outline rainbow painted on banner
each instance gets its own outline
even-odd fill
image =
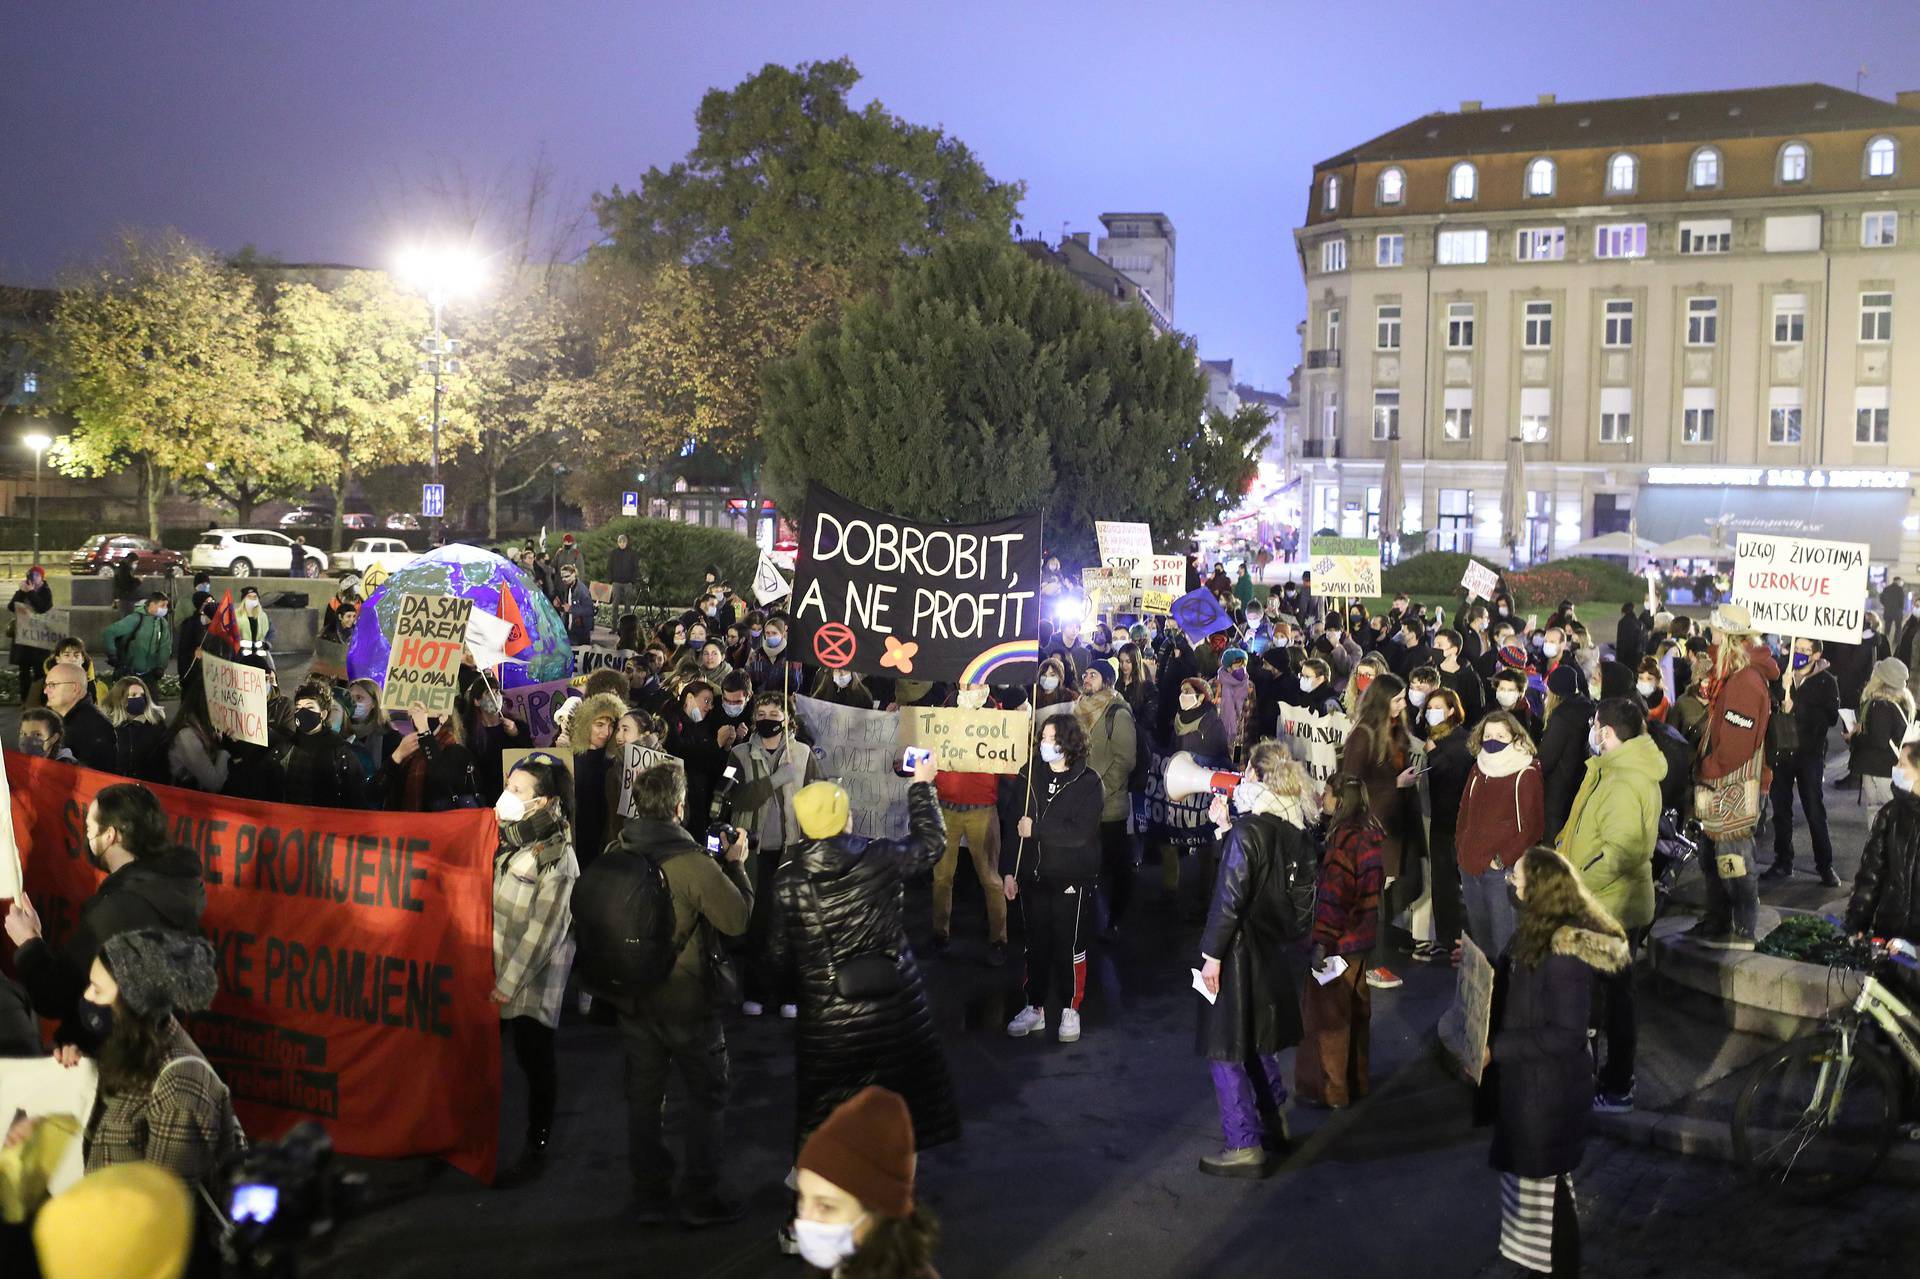
[[[1023,662],[1037,662],[1039,657],[1038,644],[1032,640],[1018,640],[1007,642],[988,648],[969,661],[959,677],[962,683],[991,683],[993,673],[1007,666]]]

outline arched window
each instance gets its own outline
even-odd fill
[[[1554,161],[1543,157],[1530,162],[1526,171],[1526,195],[1533,197],[1551,197],[1555,192],[1556,174]]]
[[[1404,172],[1398,167],[1385,169],[1380,175],[1378,181],[1378,203],[1382,205],[1400,205],[1404,199],[1405,181]]]
[[[1721,181],[1721,156],[1719,151],[1712,147],[1702,147],[1693,154],[1690,166],[1689,186],[1695,189],[1707,189],[1720,187]]]
[[[1449,180],[1449,199],[1456,201],[1471,201],[1477,197],[1477,171],[1471,163],[1461,162],[1452,169]]]
[[[1326,180],[1324,186],[1324,210],[1330,212],[1338,211],[1339,193],[1340,180],[1338,176],[1329,176]]]
[[[1779,153],[1778,168],[1778,180],[1783,183],[1799,183],[1807,180],[1809,168],[1809,148],[1802,142],[1790,142],[1782,147]]]
[[[1626,153],[1620,153],[1613,156],[1609,162],[1608,169],[1607,189],[1609,193],[1633,193],[1637,186],[1637,161],[1634,156]]]
[[[1866,173],[1868,177],[1879,178],[1894,176],[1897,168],[1897,146],[1893,137],[1879,136],[1870,140],[1866,149]]]

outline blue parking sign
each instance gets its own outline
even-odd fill
[[[622,497],[622,505],[621,512],[623,516],[638,516],[638,493],[634,491],[624,491]]]
[[[426,517],[437,518],[443,517],[445,489],[443,484],[424,484],[422,490],[421,514]]]

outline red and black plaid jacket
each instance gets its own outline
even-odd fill
[[[1375,943],[1384,878],[1383,833],[1378,823],[1370,819],[1363,823],[1336,828],[1330,835],[1317,884],[1313,941],[1330,955],[1367,953]]]

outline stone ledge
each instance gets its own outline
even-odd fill
[[[1656,974],[1671,988],[1709,1000],[1726,1023],[1734,1028],[1785,1041],[1814,1031],[1820,1022],[1851,1002],[1852,986],[1831,980],[1826,967],[1751,952],[1714,950],[1683,939],[1680,935],[1695,922],[1688,916],[1675,916],[1655,922],[1651,950]],[[1780,913],[1762,906],[1758,931],[1763,938],[1779,921]]]
[[[1633,1145],[1648,1146],[1690,1156],[1732,1162],[1731,1128],[1726,1122],[1688,1116],[1645,1112],[1622,1114],[1592,1114],[1591,1127],[1594,1133]],[[1920,1143],[1895,1139],[1887,1158],[1875,1173],[1874,1181],[1920,1186]]]

